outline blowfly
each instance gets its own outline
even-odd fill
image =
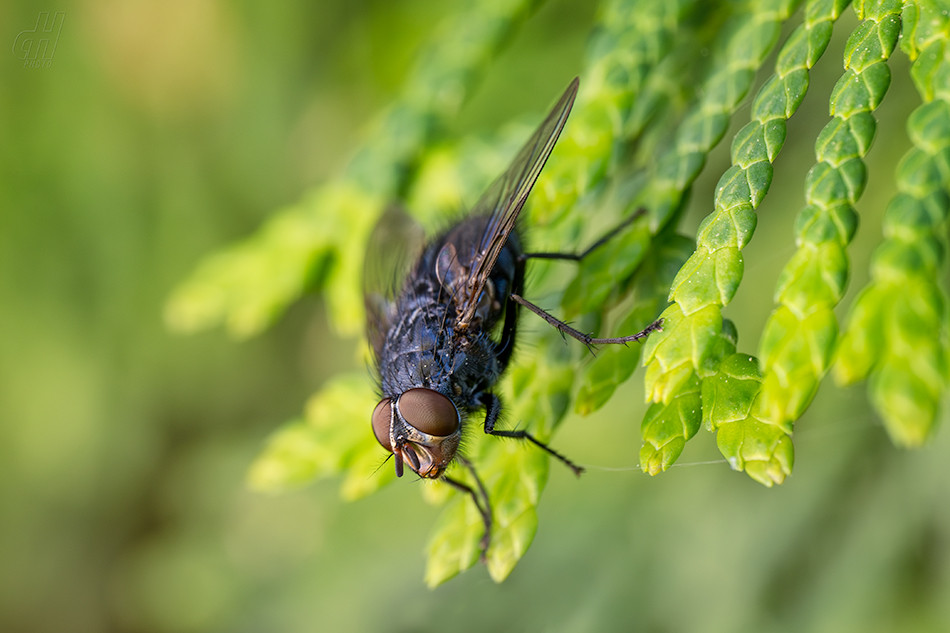
[[[466,218],[426,244],[420,227],[396,206],[384,213],[370,239],[364,277],[368,338],[373,349],[381,399],[372,414],[372,428],[378,442],[393,455],[397,477],[402,475],[406,465],[421,478],[440,479],[470,496],[486,524],[481,544],[483,556],[489,544],[492,519],[490,500],[471,463],[457,452],[464,427],[475,411],[484,410],[483,432],[491,435],[529,441],[562,462],[579,476],[583,469],[524,430],[509,431],[495,428],[503,405],[493,389],[511,360],[517,332],[519,307],[526,307],[562,332],[588,345],[637,342],[661,327],[660,321],[633,335],[606,339],[594,338],[572,328],[523,298],[526,261],[533,258],[580,260],[623,226],[617,228],[582,253],[525,253],[518,225],[519,215],[568,118],[580,83],[576,77],[506,170],[481,197]],[[473,474],[478,491],[444,473],[455,458]],[[500,335],[496,341],[491,335],[501,322]]]

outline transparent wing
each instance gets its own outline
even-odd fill
[[[378,362],[386,334],[393,321],[396,309],[395,302],[404,284],[412,266],[421,254],[425,243],[423,228],[398,205],[390,205],[381,216],[371,234],[368,242],[363,274],[364,303],[366,314],[366,333]]]
[[[512,230],[531,190],[546,162],[566,122],[578,90],[579,79],[575,78],[538,128],[522,148],[506,171],[494,181],[472,209],[471,215],[488,215],[490,219],[478,245],[478,252],[474,256],[467,287],[463,289],[458,325],[465,328],[472,319],[478,306],[479,298],[492,269]]]

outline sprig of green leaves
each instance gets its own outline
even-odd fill
[[[883,223],[884,240],[876,250],[871,265],[871,280],[855,301],[838,351],[835,375],[839,383],[849,384],[869,378],[869,397],[895,444],[919,447],[933,432],[940,400],[948,382],[947,299],[938,280],[945,271],[950,179],[950,9],[945,2],[906,2],[903,8],[903,48],[915,60],[910,74],[924,103],[911,114],[907,128],[914,147],[903,157],[895,173],[898,192],[888,204]]]
[[[778,56],[775,73],[753,99],[752,120],[732,140],[732,164],[717,185],[714,212],[702,222],[697,236],[696,249],[674,279],[670,293],[671,306],[663,312],[664,332],[651,337],[644,347],[646,399],[654,404],[645,417],[641,467],[648,474],[663,472],[677,459],[687,441],[698,429],[704,415],[703,406],[670,407],[688,394],[691,403],[701,392],[699,381],[715,377],[724,358],[736,349],[723,328],[721,308],[732,300],[742,276],[743,262],[740,252],[752,237],[756,223],[755,211],[771,184],[773,162],[785,141],[785,121],[796,111],[808,87],[808,72],[827,47],[833,22],[847,3],[808,2],[804,23],[790,35]],[[683,192],[701,168],[707,152],[722,138],[730,115],[751,87],[756,70],[776,43],[782,22],[798,5],[791,3],[760,3],[724,32],[726,57],[707,82],[704,95],[678,131],[677,151],[660,158],[656,192],[665,194],[649,198],[660,223],[667,221],[681,203]],[[665,420],[675,413],[679,435],[670,435],[670,424],[653,424],[654,419]],[[728,417],[707,416],[707,427],[715,428]],[[744,459],[729,459],[734,466],[742,467]]]
[[[873,258],[871,282],[855,303],[838,355],[836,375],[844,383],[870,378],[869,392],[896,443],[915,446],[930,436],[948,379],[948,309],[940,278],[946,259],[950,172],[950,32],[946,2],[879,0],[854,3],[862,22],[845,47],[845,73],[831,95],[832,119],[816,141],[817,163],[806,180],[806,205],[796,221],[797,251],[778,280],[775,309],[759,344],[761,359],[737,352],[738,332],[721,311],[735,296],[743,271],[742,250],[755,233],[757,208],[771,185],[773,162],[786,141],[786,125],[808,90],[810,70],[823,54],[847,0],[808,0],[802,21],[779,50],[773,72],[751,102],[751,119],[731,141],[731,165],[717,185],[713,212],[702,222],[694,243],[674,230],[690,188],[745,97],[800,0],[751,0],[746,4],[606,0],[601,9],[572,117],[528,202],[533,250],[563,250],[642,208],[650,211],[582,262],[572,282],[554,279],[555,263],[532,267],[531,299],[559,304],[564,316],[625,335],[641,329],[662,310],[663,330],[652,335],[642,349],[648,407],[642,426],[641,468],[651,475],[669,469],[701,426],[716,433],[718,446],[733,468],[768,486],[784,481],[793,467],[792,426],[814,396],[838,342],[834,309],[844,292],[848,274],[847,246],[856,228],[855,204],[866,180],[864,162],[876,125],[872,115],[889,84],[888,60],[903,22],[903,48],[915,61],[911,73],[924,102],[908,122],[914,146],[897,169],[898,190],[885,215],[884,240]],[[419,218],[430,220],[459,205],[459,188],[477,195],[531,130],[515,126],[496,138],[440,142],[438,131],[455,113],[479,73],[535,3],[527,0],[481,0],[453,19],[423,54],[403,93],[341,178],[319,187],[296,206],[277,214],[255,236],[207,259],[170,299],[165,316],[172,327],[186,332],[222,323],[236,336],[251,336],[266,327],[306,290],[323,292],[339,331],[355,335],[363,322],[359,279],[367,235],[381,208],[398,191],[406,193]],[[367,421],[377,399],[364,373],[334,378],[308,402],[304,415],[276,431],[248,474],[251,487],[276,493],[322,477],[344,475],[343,496],[358,499],[394,479]],[[583,414],[599,409],[634,372],[640,349],[608,346],[577,372],[583,347],[548,331],[519,333],[520,344],[533,351],[518,355],[498,388],[505,405],[502,428],[525,428],[547,442],[571,406]],[[487,560],[489,574],[500,583],[528,550],[538,526],[537,509],[550,467],[549,455],[524,442],[486,437],[476,418],[467,424],[464,448],[489,492],[495,518]],[[433,587],[476,564],[484,527],[472,500],[439,481],[422,486],[427,501],[445,505],[429,539],[426,582]],[[451,475],[475,487],[470,472],[456,464]],[[688,63],[700,54],[709,56],[705,66]]]

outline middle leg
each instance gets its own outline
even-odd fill
[[[543,309],[523,298],[516,289],[510,296],[511,300],[523,306],[545,320],[563,334],[566,334],[582,342],[591,350],[593,345],[606,344],[623,344],[644,339],[651,333],[662,329],[662,319],[653,322],[643,330],[634,334],[621,337],[597,338],[579,331],[555,317]],[[581,253],[547,252],[525,253],[520,257],[521,262],[531,259],[566,260],[579,262],[608,241],[637,219],[646,214],[646,209],[640,208],[617,226],[612,229]]]
[[[525,440],[529,441],[545,451],[566,465],[577,477],[584,473],[584,468],[576,464],[524,430],[510,431],[500,430],[494,428],[500,414],[501,403],[498,397],[490,393],[483,393],[480,397],[480,402],[486,409],[486,416],[484,426],[485,433],[496,436]]]

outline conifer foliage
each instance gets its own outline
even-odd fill
[[[870,400],[897,446],[918,448],[932,436],[948,378],[946,268],[950,173],[950,4],[945,0],[750,0],[746,3],[630,0],[603,0],[581,73],[581,87],[571,118],[527,205],[535,251],[580,244],[592,234],[584,219],[592,208],[605,227],[644,208],[647,212],[578,266],[573,280],[557,279],[546,263],[532,272],[531,296],[560,302],[560,312],[606,334],[635,332],[660,316],[664,326],[642,346],[600,348],[591,361],[581,345],[564,345],[554,330],[531,334],[530,353],[519,353],[500,386],[508,416],[545,442],[570,410],[586,415],[602,407],[642,364],[648,408],[642,423],[641,470],[655,476],[672,466],[701,426],[712,432],[728,465],[767,486],[783,483],[794,466],[793,429],[830,370],[840,384],[867,381]],[[434,226],[459,203],[459,189],[477,193],[506,163],[532,126],[511,125],[493,139],[445,139],[443,130],[537,3],[529,0],[479,0],[441,27],[421,53],[400,97],[383,113],[378,128],[338,179],[323,183],[243,241],[207,258],[170,298],[165,315],[170,328],[188,332],[221,325],[240,339],[260,333],[305,293],[322,293],[339,332],[360,336],[362,264],[368,233],[387,202],[400,194],[422,224]],[[736,296],[744,271],[743,248],[754,238],[759,205],[768,193],[790,120],[808,92],[810,72],[826,51],[839,18],[850,6],[860,23],[847,39],[839,80],[828,95],[829,119],[814,142],[814,164],[804,180],[804,200],[794,226],[795,251],[775,283],[773,311],[759,336],[758,357],[738,347],[739,331],[721,312]],[[368,372],[338,376],[312,397],[301,416],[276,431],[250,470],[250,484],[259,490],[286,490],[325,476],[343,476],[342,494],[355,500],[392,481],[391,468],[377,470],[382,455],[368,424],[376,399]],[[494,581],[503,581],[526,552],[538,527],[537,507],[548,477],[548,454],[471,432],[464,449],[482,477],[495,513],[487,567]],[[851,276],[848,247],[858,227],[857,206],[869,177],[866,161],[878,125],[905,126],[912,145],[892,175],[897,193],[886,204],[883,227],[862,226],[883,236],[871,262],[870,277],[841,324],[835,314]],[[445,505],[429,540],[426,581],[434,587],[478,562],[483,523],[471,501],[441,483],[422,486],[428,501]],[[731,141],[731,159],[695,237],[677,232],[687,195],[711,152],[738,116],[750,116]],[[907,121],[878,121],[874,114],[891,85],[890,57],[906,54],[921,104]],[[459,467],[452,475],[464,481],[469,474]]]

